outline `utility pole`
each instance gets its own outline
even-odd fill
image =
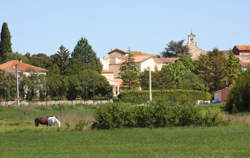
[[[17,93],[16,95],[17,95],[17,105],[19,105],[19,83],[18,83],[18,63],[16,64],[16,89],[17,89],[17,92],[16,93]],[[18,62],[18,61],[17,61]]]
[[[151,67],[149,67],[149,101],[152,102],[152,89],[151,76]]]

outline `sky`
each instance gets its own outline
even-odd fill
[[[211,50],[215,48],[222,50],[231,49],[235,45],[241,45],[250,44],[250,0],[211,0],[207,1],[203,0],[34,0],[0,0],[0,26],[3,22],[7,22],[11,35],[12,47],[13,51],[23,54],[28,52],[32,54],[43,53],[50,55],[55,54],[58,50],[60,45],[64,45],[71,53],[80,37],[86,37],[90,44],[99,57],[107,56],[107,53],[112,49],[118,48],[123,50],[140,51],[147,53],[160,54],[171,40],[177,41],[185,39],[186,43],[188,34],[192,31],[196,36],[198,46],[205,50]]]

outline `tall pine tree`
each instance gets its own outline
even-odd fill
[[[73,52],[72,53],[72,59],[74,59],[78,60],[82,63],[83,63],[86,68],[95,70],[99,72],[103,71],[102,70],[102,65],[99,59],[100,58],[97,58],[96,54],[93,50],[91,46],[90,44],[89,46],[88,40],[85,38],[81,38],[77,43],[77,45],[75,47]]]
[[[226,61],[226,74],[227,84],[228,86],[232,84],[233,80],[237,78],[240,74],[240,60],[234,56],[233,52],[231,51],[230,51],[228,59]]]
[[[0,50],[0,58],[4,59],[4,56],[8,54],[6,53],[10,53],[12,52],[11,43],[11,36],[9,31],[8,26],[6,22],[4,22],[2,26],[1,35]]]

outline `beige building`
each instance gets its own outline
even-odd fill
[[[163,66],[167,65],[172,62],[173,62],[178,59],[176,58],[160,58],[160,56],[156,54],[149,54],[138,51],[125,51],[117,48],[113,50],[111,50],[108,54],[108,58],[104,57],[105,58],[100,59],[102,64],[103,64],[103,68],[102,75],[106,77],[106,78],[112,86],[113,88],[114,95],[116,96],[118,95],[120,91],[120,87],[122,86],[122,81],[120,78],[120,68],[122,64],[128,57],[129,53],[131,53],[134,60],[140,71],[143,72],[144,70],[148,70],[149,68],[153,71],[161,70]]]
[[[188,41],[187,45],[189,49],[189,53],[191,54],[191,58],[194,60],[197,60],[198,59],[200,55],[204,55],[207,53],[205,52],[207,51],[203,50],[197,46],[196,37],[197,36],[192,33],[191,32],[188,36]]]

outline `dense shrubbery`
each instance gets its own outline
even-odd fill
[[[227,106],[226,106],[228,111],[233,113],[243,111],[250,111],[250,68],[248,68],[248,70],[241,74],[238,78],[234,83],[229,95],[229,97],[227,101]]]
[[[209,111],[203,114],[197,107],[191,106],[171,105],[167,103],[161,104],[161,103],[149,105],[139,106],[123,103],[117,103],[115,104],[107,104],[99,107],[96,112],[96,121],[93,125],[93,127],[98,128],[105,129],[127,127],[158,127],[181,126],[186,126],[190,125],[201,126],[214,126],[223,123],[222,116],[217,113]]]
[[[184,103],[188,103],[192,104],[197,100],[210,100],[211,98],[211,97],[210,93],[202,91],[192,90],[153,90],[152,92],[153,100],[170,100],[179,102]],[[147,102],[149,100],[148,95],[149,97],[149,92],[147,91],[125,91],[121,92],[119,96],[118,95],[119,101],[124,102],[137,103],[139,104]]]

